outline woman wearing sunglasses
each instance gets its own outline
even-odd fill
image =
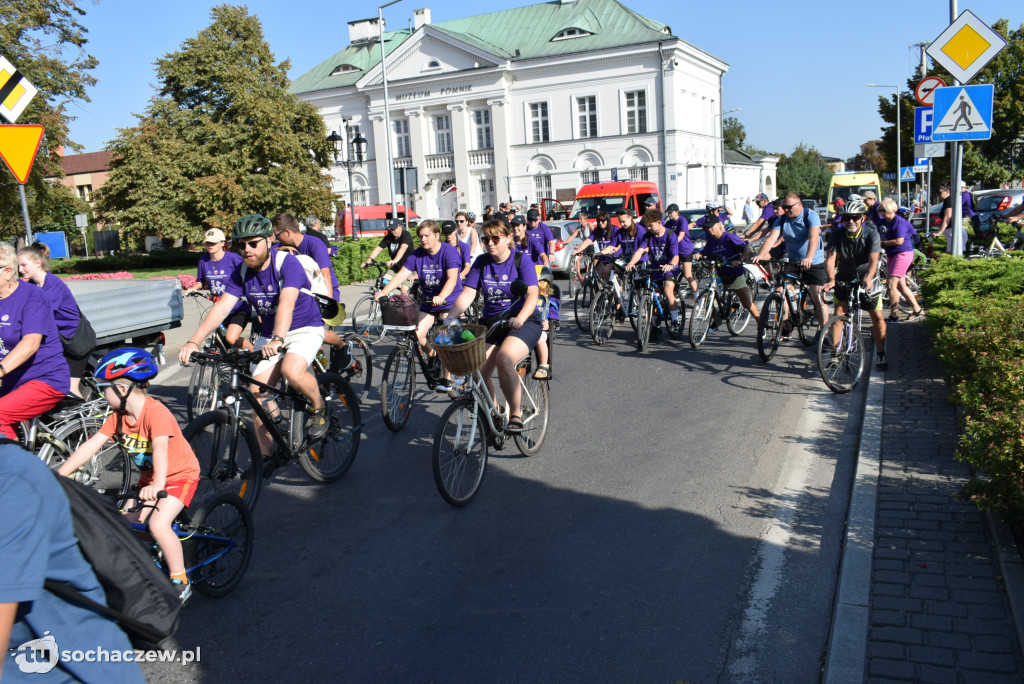
[[[537,309],[539,289],[535,264],[527,253],[513,254],[512,234],[507,226],[496,219],[484,224],[481,240],[485,254],[475,260],[465,281],[463,290],[449,314],[449,322],[456,320],[474,300],[478,290],[483,292],[483,305],[482,323],[489,327],[502,318],[507,319],[507,325],[496,328],[486,339],[486,361],[481,371],[489,392],[497,403],[492,377],[496,367],[502,392],[510,405],[510,414],[506,429],[507,434],[522,433],[521,394],[515,364],[529,354],[539,341],[542,331],[540,314]],[[512,285],[517,280],[524,281],[528,290],[522,298],[516,299],[512,294]]]
[[[471,252],[474,256],[478,256],[484,253],[480,244],[480,240],[475,227],[475,221],[471,219],[467,212],[458,212],[455,217],[455,222],[459,240],[470,245]]]

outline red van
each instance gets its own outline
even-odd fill
[[[614,224],[618,225],[616,213],[624,205],[637,219],[643,214],[647,200],[653,197],[658,208],[662,209],[659,191],[656,183],[647,181],[611,181],[584,185],[578,192],[571,210],[566,211],[563,205],[555,200],[547,199],[542,200],[543,214],[548,217],[563,217],[568,214],[567,218],[571,220],[587,219],[593,225],[599,212],[606,211],[610,216]]]
[[[385,205],[374,205],[347,207],[343,217],[339,214],[335,229],[338,237],[349,236],[359,237],[382,236],[386,233],[386,223],[393,217],[390,204]],[[420,218],[417,213],[400,204],[396,205],[397,217],[404,220]],[[354,226],[354,230],[347,229],[349,225]],[[354,222],[352,218],[353,208],[355,213]]]

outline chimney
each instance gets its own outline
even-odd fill
[[[418,9],[414,10],[414,30],[418,30],[422,26],[431,24],[431,11],[428,7],[423,9]]]
[[[348,22],[349,32],[350,44],[355,45],[369,42],[377,37],[378,32],[378,18],[374,18],[359,20]]]

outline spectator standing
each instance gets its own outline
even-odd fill
[[[942,202],[941,216],[942,216],[940,227],[935,236],[944,236],[947,228],[950,227],[950,233],[947,237],[946,252],[952,255],[953,251],[953,236],[952,231],[957,228],[952,226],[953,210],[953,200],[949,184],[942,184],[939,188],[939,195]],[[959,227],[961,238],[962,247],[966,247],[968,238],[967,232],[962,221]]]
[[[329,240],[325,234],[320,231],[321,223],[318,217],[314,214],[310,214],[305,218],[304,222],[300,228],[301,232],[307,235],[315,237],[322,241],[326,247],[330,248]]]
[[[742,217],[745,225],[749,227],[754,220],[757,214],[756,213],[750,198],[747,198],[742,212]]]

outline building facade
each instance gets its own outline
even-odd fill
[[[395,194],[396,202],[410,205],[420,216],[446,218],[463,209],[479,213],[485,205],[510,200],[529,203],[548,196],[571,201],[581,184],[629,178],[657,181],[665,201],[695,207],[715,198],[722,173],[721,105],[724,62],[673,35],[670,26],[641,16],[614,0],[562,0],[432,24],[429,10],[416,10],[412,28],[384,33],[387,101],[377,18],[349,22],[350,45],[294,81],[290,90],[319,109],[328,129],[353,138],[358,131],[369,143],[363,163],[353,164],[351,196],[356,205],[391,203],[393,176],[386,149],[390,137],[394,167],[412,169],[403,195]],[[347,167],[333,167],[334,190],[347,201],[350,196]],[[736,198],[766,189],[762,186],[732,191]],[[774,183],[774,165],[768,183]]]

